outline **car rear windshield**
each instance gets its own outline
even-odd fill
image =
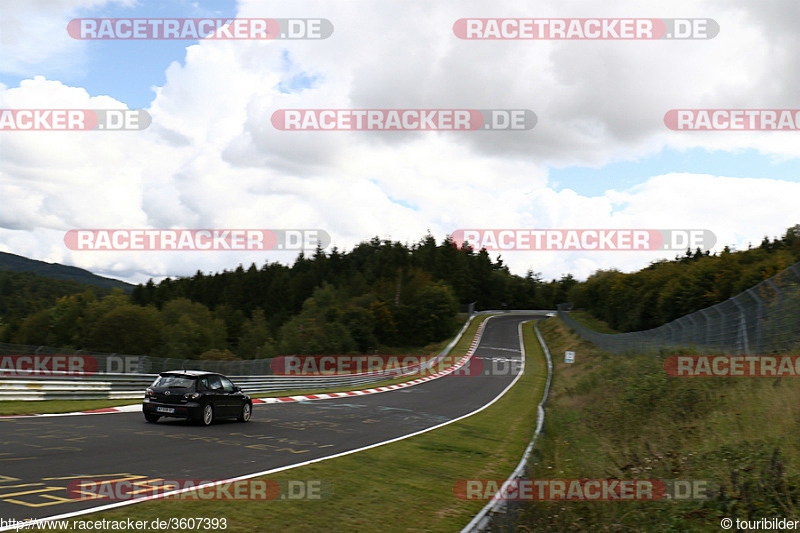
[[[161,376],[153,383],[152,387],[169,388],[188,388],[192,387],[195,381],[195,377],[173,376]]]

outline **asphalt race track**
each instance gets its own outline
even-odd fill
[[[76,416],[0,419],[0,519],[18,519],[50,517],[106,505],[108,501],[79,501],[69,497],[66,486],[75,479],[191,479],[220,480],[275,469],[353,450],[424,430],[471,413],[496,398],[514,379],[520,368],[519,323],[543,315],[505,315],[489,319],[475,355],[484,361],[484,373],[476,376],[450,375],[411,387],[372,395],[294,403],[256,405],[251,422],[220,421],[207,428],[175,419],[162,419],[156,424],[146,423],[141,412]]]

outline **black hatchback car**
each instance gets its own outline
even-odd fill
[[[201,422],[204,426],[210,425],[215,419],[228,418],[235,418],[242,422],[246,422],[251,418],[253,404],[250,397],[223,375],[211,372],[186,370],[162,372],[146,391],[142,409],[145,419],[149,422],[156,422],[162,417],[184,418]]]

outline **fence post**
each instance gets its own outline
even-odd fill
[[[680,328],[675,320],[669,323],[670,329],[670,340],[672,344],[677,344],[679,340],[680,336]]]
[[[726,315],[722,312],[721,307],[718,303],[712,308],[715,308],[719,314],[721,319],[720,322],[720,333],[719,337],[720,339],[717,344],[718,348],[723,351],[726,349],[723,345],[724,339],[724,331]]]
[[[706,309],[701,309],[700,313],[706,321],[705,334],[705,346],[707,347],[710,345],[711,329],[710,327],[711,325],[710,319],[707,314]]]
[[[763,317],[763,303],[762,299],[758,297],[753,288],[746,291],[757,303],[756,320],[754,327],[754,336],[755,338],[753,342],[754,347],[757,353],[763,353],[762,338],[761,332],[762,328],[761,322]]]
[[[700,344],[697,340],[697,324],[694,318],[695,313],[690,313],[692,314],[686,315],[687,320],[691,323],[691,331],[690,338],[688,344]]]
[[[772,315],[775,316],[784,316],[784,297],[783,292],[780,287],[777,286],[771,278],[765,280],[769,285],[775,292],[777,296],[777,311],[773,306]],[[783,344],[782,339],[776,343],[772,343],[771,348],[780,350],[783,349]]]
[[[739,316],[740,316],[737,334],[737,342],[741,339],[744,352],[744,355],[750,355],[749,350],[749,346],[747,334],[747,325],[744,307],[738,300],[738,296],[731,299],[740,311]]]
[[[798,268],[798,264],[796,263],[787,268],[791,271],[791,272],[795,274],[795,275],[800,281],[800,268]]]

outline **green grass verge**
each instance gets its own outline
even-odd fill
[[[601,502],[536,502],[529,504],[518,527],[525,531],[721,531],[721,518],[755,519],[773,517],[800,518],[800,380],[791,378],[683,378],[666,376],[661,358],[641,355],[617,356],[599,351],[594,345],[584,342],[557,320],[548,320],[541,329],[554,358],[554,374],[543,436],[537,443],[530,472],[533,479],[653,479],[708,480],[724,489],[713,492],[709,501]],[[564,350],[576,351],[576,362],[569,366],[562,361]]]
[[[333,494],[325,500],[260,502],[250,501],[154,501],[79,517],[83,520],[120,520],[129,517],[135,520],[145,520],[190,517],[227,517],[227,533],[274,531],[452,531],[462,529],[486,502],[458,500],[453,493],[453,484],[459,479],[505,479],[515,467],[530,439],[536,422],[536,408],[541,398],[546,378],[546,362],[535,335],[532,322],[523,325],[526,354],[526,370],[524,376],[496,403],[479,413],[431,432],[361,452],[277,473],[265,478],[276,480],[322,480],[332,484]],[[470,386],[466,377],[464,387]]]

